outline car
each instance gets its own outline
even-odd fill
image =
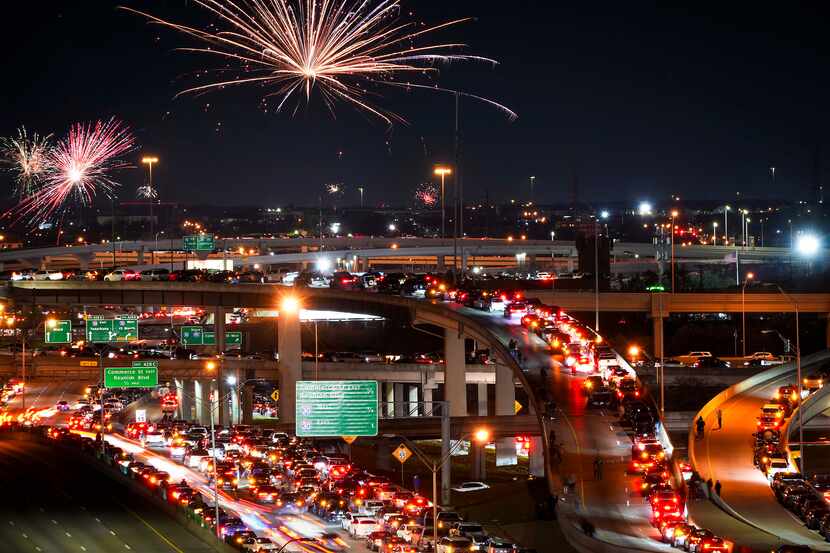
[[[697,551],[697,546],[705,539],[715,537],[711,531],[700,528],[694,528],[685,540],[684,547],[686,551],[693,552]]]
[[[108,273],[104,277],[104,281],[111,282],[126,281],[137,280],[141,277],[135,271],[126,269],[116,269]]]
[[[718,552],[725,553],[730,550],[729,546],[722,538],[715,536],[706,536],[696,543],[690,546],[690,551],[694,553],[705,553]]]
[[[498,538],[491,538],[486,549],[486,553],[513,553],[516,548],[515,544],[509,541]]]
[[[798,398],[798,391],[796,386],[792,385],[785,385],[779,387],[774,396],[774,399],[778,401],[785,400],[791,403],[797,402]]]
[[[361,284],[359,279],[348,272],[344,271],[338,271],[332,275],[329,286],[333,289],[346,290],[355,290],[360,288]]]
[[[279,545],[273,542],[268,537],[250,537],[243,541],[242,546],[243,550],[253,553],[258,553],[272,551],[277,551],[281,548]]]
[[[470,551],[474,545],[470,538],[463,536],[447,536],[439,539],[438,544],[436,549],[436,553],[455,553],[463,551]]]
[[[470,539],[474,547],[479,550],[486,548],[489,539],[486,532],[481,524],[474,522],[461,522],[463,523],[458,523],[451,528],[450,533],[452,535],[457,535],[466,537]]]
[[[787,486],[795,484],[803,484],[805,481],[801,473],[795,472],[788,472],[784,471],[773,474],[770,485],[777,498]]]
[[[818,503],[813,503],[807,506],[802,509],[802,519],[804,522],[806,527],[812,530],[818,530],[824,517],[830,516],[830,508],[824,499],[820,499]]]
[[[670,532],[664,531],[664,541],[665,541],[674,547],[685,547],[685,542],[687,538],[695,528],[694,526],[686,522],[668,523],[668,528],[670,528]]]
[[[138,279],[142,281],[165,281],[169,280],[169,275],[170,271],[165,268],[155,268],[151,269],[147,269],[140,272]]]
[[[378,523],[375,518],[366,516],[360,516],[353,518],[349,527],[349,532],[352,537],[356,538],[360,538],[368,536],[371,533],[378,530]]]
[[[63,273],[59,271],[39,270],[34,272],[32,276],[32,280],[38,280],[42,281],[49,280],[62,280],[64,277]]]
[[[59,400],[56,405],[56,409],[61,412],[65,412],[70,410],[71,407],[70,407],[69,403],[65,400]]]
[[[252,491],[255,500],[261,503],[276,503],[279,498],[279,490],[275,486],[269,485],[263,485],[255,488]]]
[[[616,404],[617,398],[612,389],[606,386],[602,386],[592,390],[588,397],[587,404],[590,407],[610,407]]]
[[[485,483],[481,482],[464,482],[458,486],[450,488],[453,490],[460,493],[464,493],[474,491],[478,491],[485,490],[491,487]],[[439,514],[439,516],[439,522],[441,519]]]
[[[386,531],[380,530],[374,530],[366,536],[366,547],[371,551],[380,551],[384,540],[388,535]]]
[[[805,484],[793,484],[786,487],[780,495],[779,500],[784,506],[790,509],[795,508],[798,502],[802,501],[814,496],[815,494],[812,488]]]
[[[711,356],[706,357],[701,357],[694,360],[691,367],[698,368],[731,368],[731,363],[723,360],[717,357]]]
[[[597,375],[593,375],[587,377],[583,382],[582,387],[583,391],[586,395],[590,395],[593,390],[601,388],[605,385],[602,377]]]
[[[762,432],[769,430],[773,430],[775,431],[780,430],[782,423],[781,419],[775,416],[762,415],[757,418],[757,431]]]
[[[813,392],[823,387],[823,378],[821,374],[816,373],[812,373],[804,377],[802,381],[802,388],[808,390],[809,392]]]

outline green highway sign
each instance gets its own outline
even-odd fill
[[[183,249],[187,251],[211,251],[215,249],[215,243],[213,235],[205,235],[201,234],[199,235],[189,235],[183,237]]]
[[[118,316],[114,319],[106,319],[100,316],[88,316],[86,322],[86,340],[89,342],[128,342],[138,340],[138,318],[133,315]]]
[[[150,388],[158,385],[158,367],[137,367],[125,367],[105,368],[104,383],[105,388]]]
[[[357,381],[297,381],[296,386],[296,425],[295,432],[298,437],[376,436],[378,432],[378,381],[359,380]]]
[[[45,342],[48,344],[67,343],[71,343],[72,339],[72,325],[70,320],[53,320],[45,322]]]
[[[215,331],[199,326],[183,326],[180,333],[182,343],[186,345],[215,345]],[[230,331],[225,333],[225,346],[242,345],[242,331]]]

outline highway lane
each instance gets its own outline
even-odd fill
[[[548,397],[557,403],[562,415],[554,426],[558,442],[564,444],[563,462],[559,469],[562,476],[572,475],[576,481],[576,497],[568,497],[564,510],[573,523],[586,518],[595,526],[597,539],[613,546],[626,547],[649,551],[676,551],[659,540],[659,534],[649,523],[650,508],[639,494],[638,479],[626,473],[632,440],[619,424],[619,412],[586,408],[587,401],[581,390],[582,376],[571,376],[570,370],[553,360],[545,342],[522,327],[517,316],[508,320],[500,313],[489,313],[448,303],[444,305],[482,321],[506,346],[511,338],[516,339],[522,352],[523,368],[534,386],[539,390],[546,390]],[[593,461],[598,454],[603,459],[603,479],[598,481],[594,478]]]
[[[127,488],[101,481],[102,475],[83,462],[56,454],[56,450],[39,442],[14,439],[11,434],[0,439],[0,483],[7,499],[0,508],[0,550],[12,553],[23,552],[45,553],[56,552],[112,553],[118,551],[152,553],[199,553],[211,551],[210,547],[172,519],[129,492]]]
[[[19,394],[13,397],[6,407],[5,411],[11,414],[16,415],[23,412],[24,396],[25,394],[25,410],[33,409],[39,412],[41,424],[63,424],[70,413],[60,412],[55,408],[57,403],[62,400],[67,400],[72,407],[82,396],[88,384],[82,381],[45,379],[27,380],[23,395]]]
[[[752,435],[756,428],[756,419],[763,404],[773,397],[779,386],[795,383],[795,376],[790,373],[775,380],[756,387],[725,402],[721,407],[724,425],[722,429],[717,429],[716,414],[712,414],[706,422],[705,438],[694,444],[696,467],[704,480],[711,478],[722,483],[722,499],[747,522],[774,535],[761,532],[747,535],[755,546],[769,548],[778,544],[777,536],[789,543],[808,545],[817,550],[830,551],[830,545],[823,540],[820,535],[807,529],[800,520],[777,502],[765,476],[753,465],[753,440]],[[707,522],[711,530],[726,535],[735,525],[728,517],[708,517]]]

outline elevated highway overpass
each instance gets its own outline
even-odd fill
[[[481,265],[487,267],[516,266],[516,254],[526,254],[525,261],[530,267],[536,264],[556,265],[560,269],[573,270],[578,253],[574,241],[518,240],[479,238],[464,238],[454,245],[452,240],[427,238],[378,237],[326,238],[321,242],[318,238],[216,238],[216,252],[185,253],[181,238],[149,241],[123,241],[101,244],[69,245],[62,247],[0,250],[0,267],[7,269],[34,268],[106,268],[114,266],[181,266],[186,260],[195,258],[232,259],[238,267],[311,265],[323,256],[333,261],[339,258],[352,260],[355,270],[365,270],[374,266],[451,266],[457,254],[460,266]],[[789,248],[732,247],[724,246],[699,245],[674,248],[677,263],[734,263],[736,255],[744,262],[789,262],[793,256]],[[612,252],[612,266],[614,271],[643,270],[644,266],[669,257],[666,247],[650,243],[614,242]]]

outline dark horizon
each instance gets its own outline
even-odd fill
[[[495,203],[528,196],[530,175],[536,175],[536,200],[545,203],[569,202],[573,180],[577,178],[581,202],[649,200],[657,204],[675,194],[685,199],[734,201],[735,197],[813,200],[812,188],[827,173],[828,149],[821,146],[821,135],[828,122],[824,104],[828,81],[824,65],[830,46],[823,32],[829,9],[801,1],[768,10],[746,3],[694,9],[647,6],[563,7],[527,1],[515,9],[464,0],[447,5],[405,3],[421,19],[432,23],[470,14],[478,19],[435,37],[469,43],[471,52],[500,60],[495,70],[481,65],[453,65],[444,70],[439,83],[500,100],[520,114],[513,124],[495,110],[467,101],[462,109],[465,196],[471,198],[491,197]],[[389,93],[378,102],[412,121],[392,130],[341,104],[333,120],[317,97],[296,113],[264,114],[257,108],[261,90],[249,89],[172,99],[189,81],[182,75],[215,62],[171,50],[192,43],[183,36],[145,24],[143,18],[115,9],[117,3],[101,0],[67,8],[67,2],[14,5],[11,20],[28,22],[8,29],[3,38],[7,74],[16,76],[5,91],[7,108],[0,119],[0,135],[9,136],[22,124],[34,131],[63,135],[71,122],[118,116],[134,129],[142,148],[133,155],[137,168],[121,175],[123,201],[131,200],[146,175],[137,162],[143,152],[160,156],[154,172],[163,200],[239,205],[314,205],[325,183],[343,181],[348,189],[343,204],[358,204],[357,186],[365,186],[367,204],[407,205],[417,184],[430,178],[433,163],[452,161],[452,97],[423,91]],[[182,22],[206,21],[192,3],[134,1],[125,4]],[[777,167],[774,188],[768,167]]]

